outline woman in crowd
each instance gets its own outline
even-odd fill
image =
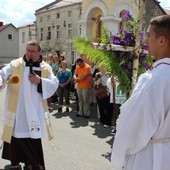
[[[51,65],[54,75],[56,75],[59,69],[59,58],[57,54],[55,53],[54,52],[53,59]]]
[[[62,52],[59,57],[59,68],[61,68],[61,63],[64,59],[65,61],[65,54],[66,56],[65,52]]]
[[[67,68],[67,61],[65,60],[64,59],[61,63],[61,69],[58,71],[57,76],[57,77],[59,81],[59,86],[57,92],[58,92],[59,100],[59,107],[58,111],[62,111],[63,99],[65,93],[66,110],[68,113],[69,111],[69,102],[70,104],[69,97],[70,87],[70,83],[72,76],[71,70]]]
[[[100,72],[96,73],[95,79],[95,83],[96,95],[98,107],[99,108],[100,122],[105,127],[109,127],[111,126],[112,118],[112,109],[110,103],[110,99],[109,92],[107,92],[107,87],[106,83],[109,77],[109,76],[104,69],[99,69],[99,71]],[[97,93],[97,89],[102,86],[104,86],[106,91],[106,95],[104,95],[105,92],[104,91],[99,95],[101,96],[97,95],[100,93]]]

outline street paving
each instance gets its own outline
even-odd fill
[[[58,107],[57,103],[52,104],[52,109],[50,114],[52,126],[53,127],[54,135],[55,136],[53,140],[49,142],[47,138],[42,139],[43,145],[44,155],[46,170],[113,170],[110,162],[111,148],[113,141],[114,135],[113,131],[113,127],[108,128],[102,127],[104,126],[97,124],[98,120],[95,105],[91,106],[91,115],[89,119],[86,119],[82,117],[76,117],[75,115],[77,114],[75,101],[73,96],[72,96],[70,108],[70,112],[65,111],[66,107],[63,108],[63,112],[58,112]],[[3,123],[3,119],[2,115],[4,103],[5,89],[0,94],[0,100],[1,98],[0,107],[0,136],[2,133]],[[6,160],[0,159],[0,170],[9,170],[10,162]],[[1,155],[2,150],[1,148],[0,153]]]

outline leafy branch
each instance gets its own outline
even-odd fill
[[[85,55],[86,58],[93,63],[98,67],[103,68],[109,72],[111,72],[111,74],[117,77],[118,77],[120,88],[121,86],[122,91],[128,94],[130,90],[131,79],[128,75],[120,65],[121,64],[115,55],[114,51],[108,51],[96,49],[94,49],[90,41],[88,41],[83,37],[78,37],[77,39],[73,40],[72,44],[73,43],[79,53]]]

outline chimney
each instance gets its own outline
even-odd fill
[[[0,22],[0,27],[3,26],[3,22]]]

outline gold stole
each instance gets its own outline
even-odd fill
[[[18,100],[19,94],[20,85],[24,70],[23,62],[22,58],[18,58],[20,59],[13,60],[12,63],[13,67],[12,71],[12,75],[17,75],[19,78],[19,82],[16,84],[9,84],[9,90],[10,90],[9,94],[7,110],[7,118],[5,121],[2,137],[2,140],[8,143],[12,142],[11,141],[11,137],[13,132],[13,128],[15,120],[16,109],[18,104]],[[47,100],[42,100],[42,103],[45,113],[46,127],[49,140],[53,139],[53,132],[51,126],[48,109]],[[42,77],[46,78],[49,74],[49,70],[46,64],[45,63],[42,67],[41,71]]]

